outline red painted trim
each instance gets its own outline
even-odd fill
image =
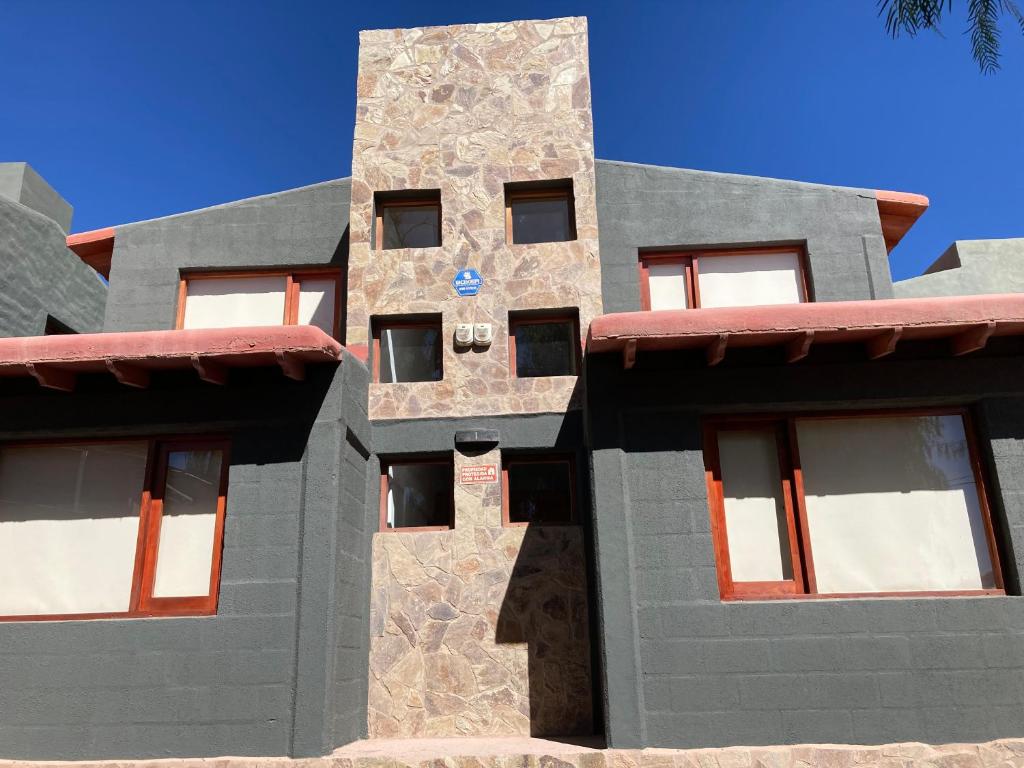
[[[109,280],[115,236],[115,228],[105,228],[96,230],[68,235],[66,239],[66,244],[68,248],[78,255],[81,260]]]
[[[631,340],[635,340],[639,351],[705,348],[722,335],[728,336],[729,348],[783,346],[802,333],[813,332],[814,343],[868,343],[879,336],[900,329],[900,341],[920,339],[956,339],[983,326],[990,336],[1024,336],[1024,294],[986,295],[830,302],[744,307],[709,308],[608,314],[594,318],[588,332],[587,349],[593,353],[622,351]]]
[[[922,195],[917,194],[880,190],[876,190],[876,199],[880,220],[881,227],[887,250],[890,253],[927,209],[929,205],[929,199]]]

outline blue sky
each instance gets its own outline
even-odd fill
[[[921,193],[931,197],[931,208],[892,255],[894,277],[919,273],[954,239],[1024,236],[1024,36],[1006,24],[1002,72],[982,77],[971,60],[962,17],[951,18],[943,34],[893,41],[885,33],[873,0],[716,0],[664,2],[411,2],[363,3],[238,0],[179,2],[4,0],[0,4],[0,47],[4,62],[4,107],[0,115],[0,160],[28,160],[75,206],[74,232],[148,218],[349,175],[358,29],[577,15],[588,15],[597,157]]]

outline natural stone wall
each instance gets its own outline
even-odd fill
[[[448,532],[376,533],[373,544],[373,593],[371,611],[369,730],[370,737],[486,735],[573,735],[593,732],[585,557],[582,529],[575,526],[501,528],[501,484],[456,485],[456,527]],[[456,478],[464,464],[501,463],[498,451],[480,456],[456,455]]]
[[[443,313],[444,380],[440,382],[370,385],[370,415],[372,419],[409,417],[559,411],[575,405],[576,376],[520,379],[510,377],[507,327],[509,310],[578,308],[582,332],[601,309],[601,284],[597,234],[592,125],[585,18],[542,21],[361,32],[353,162],[347,344],[352,347],[368,344],[371,316]],[[518,245],[506,244],[504,183],[572,178],[574,188],[577,241]],[[442,247],[370,251],[375,192],[440,188],[442,207]],[[457,322],[492,323],[494,342],[486,351],[455,352],[451,339]],[[474,266],[486,280],[478,297],[458,298],[450,283],[458,270]]]

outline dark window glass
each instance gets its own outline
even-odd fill
[[[428,381],[437,381],[442,379],[442,365],[441,330],[436,327],[395,327],[397,328],[381,328],[379,342],[379,381],[385,383]]]
[[[512,462],[508,464],[509,523],[567,523],[573,520],[572,472],[570,462],[566,460],[552,460],[550,461]]]
[[[574,325],[570,320],[554,320],[549,322],[521,323],[514,326],[515,350],[515,371],[517,377],[530,377],[576,375],[576,352],[577,342],[575,338]]]
[[[430,203],[421,205],[384,205],[381,210],[382,224],[382,249],[436,247],[441,245],[440,224],[440,206]]]
[[[388,466],[386,473],[387,481],[387,491],[383,513],[383,527],[387,529],[421,527],[446,527],[451,524],[453,499],[453,469],[450,463],[403,463]]]
[[[516,244],[568,241],[574,239],[570,209],[570,201],[568,196],[546,198],[511,200],[512,241]]]

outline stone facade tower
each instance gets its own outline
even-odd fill
[[[442,375],[431,381],[371,382],[368,405],[370,420],[427,419],[439,429],[449,419],[452,434],[472,418],[578,412],[581,402],[579,365],[568,375],[518,376],[509,335],[515,318],[572,317],[574,344],[602,308],[586,19],[564,19],[363,32],[360,37],[357,111],[353,152],[347,342],[354,351],[366,350],[372,368],[381,368],[373,339],[379,324],[433,318],[440,328]],[[473,450],[448,442],[454,449],[454,522],[448,530],[411,532],[384,530],[375,536],[369,715],[370,736],[591,733],[593,725],[585,547],[582,524],[519,528],[503,523],[501,483],[460,484],[464,469],[502,466],[501,444]],[[564,194],[569,199],[570,235],[554,242],[521,241],[512,235],[512,200],[523,194]],[[412,200],[439,203],[439,240],[426,247],[395,247],[384,242],[383,207]],[[459,346],[454,339],[459,323],[491,325],[491,345]],[[477,296],[459,296],[451,281],[468,268],[484,278]]]

